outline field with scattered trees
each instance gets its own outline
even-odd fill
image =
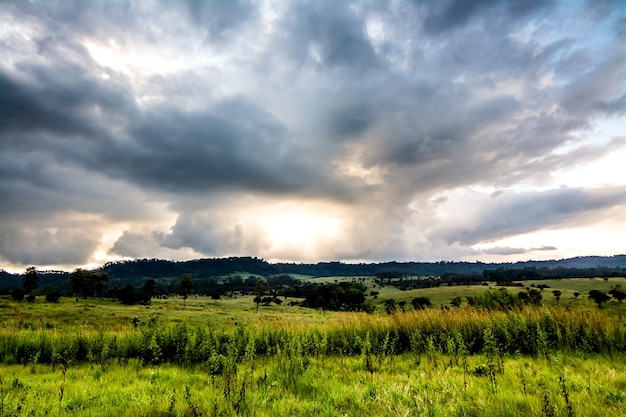
[[[190,272],[170,279],[144,277],[129,284],[111,286],[111,278],[105,272],[78,270],[68,276],[67,288],[41,288],[37,270],[28,268],[21,277],[23,286],[4,291],[0,304],[0,415],[153,416],[266,416],[282,415],[415,416],[625,416],[626,392],[626,330],[623,277],[528,279],[519,275],[513,279],[461,276],[410,276],[385,272],[369,276],[316,277],[299,274],[262,275],[236,271],[211,278],[210,285]]]

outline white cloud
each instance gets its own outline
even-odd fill
[[[611,230],[623,231],[626,177],[623,173],[625,49],[622,42],[624,11],[615,5],[538,2],[276,2],[272,1],[196,2],[33,2],[5,1],[0,4],[0,41],[6,46],[0,59],[0,182],[2,227],[0,259],[6,266],[34,263],[82,265],[111,256],[185,258],[200,256],[252,255],[277,260],[310,261],[333,259],[358,260],[518,259],[573,254],[610,254],[625,251]],[[598,236],[606,235],[603,245],[591,246],[582,235]]]

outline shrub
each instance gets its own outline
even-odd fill
[[[16,301],[20,302],[24,299],[25,295],[25,292],[21,289],[18,288],[18,289],[13,290],[11,293],[12,298]]]
[[[432,306],[432,304],[429,298],[424,296],[419,296],[421,297],[416,297],[411,300],[412,305],[416,310],[420,310]]]
[[[52,302],[54,303],[58,302],[61,296],[61,295],[60,291],[56,290],[54,290],[46,294],[45,300],[48,302]]]

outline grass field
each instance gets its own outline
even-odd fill
[[[612,301],[600,310],[585,296],[590,289],[607,290],[617,285],[626,286],[625,278],[524,282],[525,286],[541,283],[551,286],[543,291],[544,305],[511,311],[490,311],[468,307],[441,309],[452,297],[498,291],[480,286],[398,291],[391,287],[377,288],[379,308],[374,314],[318,311],[295,306],[264,306],[257,312],[251,296],[219,300],[203,297],[156,299],[148,306],[126,306],[106,300],[62,298],[58,304],[41,301],[17,303],[7,298],[0,298],[0,415],[137,416],[292,416],[625,416],[626,403],[626,324],[623,305]],[[418,295],[431,297],[436,308],[386,315],[382,306],[386,299],[409,300]],[[564,292],[557,304],[551,294],[554,288]]]

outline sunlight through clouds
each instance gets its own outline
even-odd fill
[[[626,112],[626,49],[623,42],[624,9],[619,2],[581,2],[347,1],[338,2],[230,1],[6,1],[0,2],[0,192],[0,268],[20,270],[29,265],[69,268],[117,259],[255,256],[288,262],[349,261],[525,260],[584,255],[612,255],[626,252],[622,236],[626,235]]]

